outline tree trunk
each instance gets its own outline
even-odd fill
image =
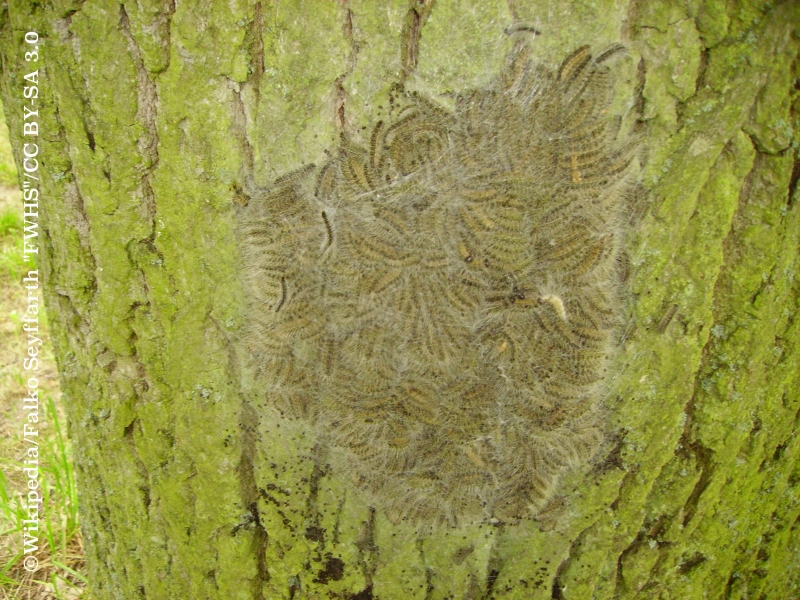
[[[40,247],[45,290],[77,466],[82,519],[93,597],[104,598],[382,598],[788,598],[800,595],[800,474],[798,343],[798,175],[800,4],[788,1],[605,2],[364,0],[285,2],[60,1],[40,3],[6,0],[0,4],[2,92],[17,158],[21,158],[23,76],[38,68],[42,181]],[[570,52],[587,43],[596,53],[621,42],[630,57],[615,63],[612,111],[640,149],[639,197],[623,233],[629,265],[624,305],[625,335],[609,368],[603,410],[608,439],[599,458],[567,473],[545,507],[518,522],[487,519],[424,531],[369,504],[354,481],[329,467],[311,430],[285,425],[259,403],[264,383],[248,374],[247,337],[253,316],[243,282],[237,216],[258,189],[337,150],[340,136],[359,138],[398,83],[445,104],[460,93],[484,88],[502,71],[519,35],[527,36],[534,61],[553,71]],[[25,32],[39,32],[39,63],[24,62]]]

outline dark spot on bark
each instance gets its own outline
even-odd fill
[[[290,587],[289,592],[290,590],[289,600],[293,600],[297,592],[300,588],[300,583],[299,579],[295,577],[290,577]]]
[[[324,531],[321,527],[315,526],[311,526],[306,529],[305,534],[306,539],[322,543],[324,543]]]
[[[95,152],[96,146],[95,137],[92,131],[89,130],[85,123],[85,133],[87,137],[89,147],[92,152]]]
[[[597,474],[602,474],[615,469],[623,470],[623,465],[621,457],[621,452],[624,439],[624,433],[620,433],[615,436],[614,445],[609,453],[594,469]]]
[[[773,454],[772,460],[777,461],[781,459],[788,445],[788,441],[777,446]]]
[[[789,185],[788,206],[790,209],[794,203],[794,199],[797,188],[798,180],[800,180],[800,160],[796,159],[794,163]]]
[[[342,579],[344,575],[344,563],[340,558],[333,557],[328,553],[324,568],[318,573],[317,577],[314,581],[315,583],[326,584],[331,580],[338,581]]]
[[[375,596],[373,594],[371,584],[363,590],[357,593],[350,596],[348,600],[375,600]]]
[[[491,569],[487,577],[487,589],[486,596],[488,597],[490,596],[497,579],[499,575],[499,571],[496,569]]]

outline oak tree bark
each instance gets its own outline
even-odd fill
[[[738,0],[615,2],[340,0],[207,2],[81,0],[0,1],[2,96],[19,158],[22,77],[31,67],[20,59],[25,31],[41,36],[40,84],[43,187],[41,241],[46,297],[75,453],[88,566],[95,598],[382,598],[789,598],[800,594],[800,473],[798,342],[798,180],[800,8],[797,3]],[[249,315],[241,280],[235,221],[247,177],[263,184],[324,157],[344,132],[358,134],[397,80],[436,98],[481,86],[502,67],[515,32],[528,30],[537,60],[552,67],[583,43],[602,49],[621,42],[630,55],[617,74],[616,107],[628,131],[641,140],[640,202],[626,234],[630,267],[626,334],[612,366],[606,410],[611,437],[605,458],[567,478],[549,510],[521,524],[485,523],[421,534],[367,506],[349,482],[325,468],[310,437],[264,425],[239,348]]]

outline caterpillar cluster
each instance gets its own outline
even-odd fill
[[[252,307],[248,352],[265,388],[267,401],[291,418],[308,420],[346,457],[339,466],[393,518],[450,524],[472,519],[514,520],[534,515],[550,499],[561,474],[591,457],[604,438],[600,406],[605,369],[619,319],[622,187],[632,156],[631,145],[617,142],[618,124],[607,114],[613,91],[609,60],[622,49],[615,46],[593,57],[588,46],[577,49],[555,70],[533,63],[529,46],[517,44],[502,71],[488,87],[457,94],[452,111],[401,88],[394,94],[392,114],[376,123],[362,146],[346,138],[325,165],[300,170],[255,193],[241,215],[240,232]]]

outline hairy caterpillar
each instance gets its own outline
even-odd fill
[[[570,54],[555,70],[533,63],[529,46],[519,43],[509,55],[505,69],[486,87],[457,94],[452,112],[417,94],[396,89],[390,113],[374,124],[365,148],[346,138],[324,165],[281,178],[240,209],[240,235],[256,317],[248,352],[265,385],[267,400],[292,417],[312,421],[323,438],[345,456],[338,466],[391,516],[431,524],[490,518],[512,520],[534,516],[550,501],[562,473],[591,457],[604,437],[601,414],[602,382],[619,319],[620,226],[626,173],[633,158],[633,144],[618,141],[618,124],[608,113],[613,91],[609,60],[621,51],[617,45],[594,57],[587,45]]]

